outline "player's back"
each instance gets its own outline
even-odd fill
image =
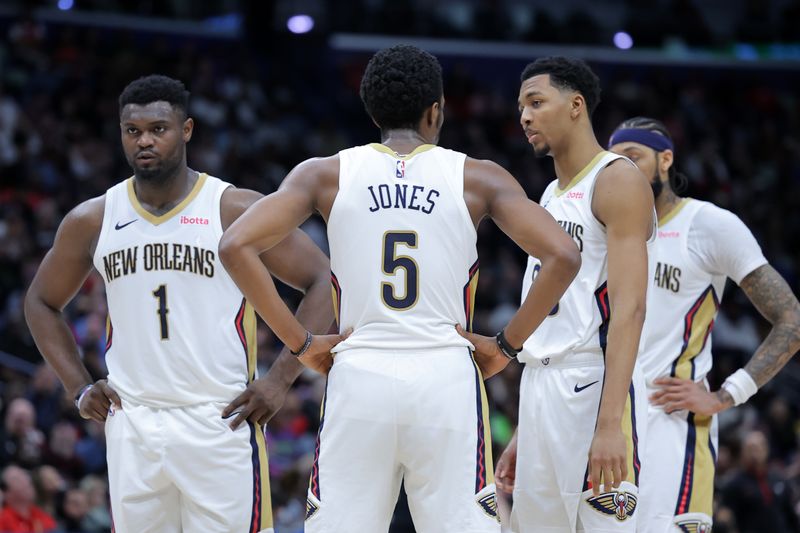
[[[111,383],[125,401],[158,407],[182,406],[214,401],[226,403],[235,397],[255,375],[254,312],[223,267],[217,253],[221,235],[220,198],[230,184],[201,173],[190,195],[167,213],[158,217],[146,211],[137,200],[131,177],[106,192],[103,223],[94,257],[95,266],[105,280],[109,317],[106,360]]]
[[[383,145],[371,144],[340,151],[339,189],[328,222],[334,300],[340,329],[354,328],[350,337],[336,347],[336,352],[354,348],[395,349],[421,349],[470,345],[455,331],[455,324],[470,328],[477,275],[476,232],[463,196],[465,154],[425,144],[407,155],[400,155]]]

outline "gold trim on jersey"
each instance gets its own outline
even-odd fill
[[[704,349],[719,307],[719,303],[713,286],[709,286],[694,303],[684,318],[684,343],[680,354],[672,364],[672,377],[694,380],[694,360]]]
[[[689,203],[690,198],[683,198],[676,206],[661,218],[658,221],[658,226],[661,227],[665,225],[677,216],[680,211]]]
[[[637,486],[639,485],[640,463],[636,420],[634,388],[631,384],[628,396],[627,396],[622,419],[622,429],[627,441],[627,457],[626,459],[628,474],[625,480]]]
[[[563,190],[556,184],[554,191],[555,196],[560,196],[579,183],[597,164],[603,157],[609,153],[608,151],[601,151],[574,177],[573,177]]]
[[[711,448],[710,433],[712,422],[712,416],[700,416],[690,412],[687,421],[687,443],[679,493],[675,513],[676,517],[688,513],[702,513],[712,517],[715,468],[714,452]]]
[[[267,448],[263,427],[257,423],[253,423],[253,430],[255,433],[257,451],[259,458],[260,505],[259,522],[257,531],[268,529],[273,527],[273,518],[271,502],[271,492]]]
[[[203,186],[207,177],[207,173],[200,173],[192,189],[187,196],[171,209],[162,215],[156,215],[148,211],[142,206],[137,197],[134,187],[134,178],[129,178],[127,184],[128,197],[134,210],[144,219],[154,225],[159,225],[167,221],[183,210],[199,193]]]
[[[369,146],[376,150],[390,155],[398,159],[407,160],[419,154],[434,148],[436,147],[436,145],[430,144],[424,144],[419,146],[408,154],[399,154],[387,146],[379,143],[370,143]]]
[[[255,311],[252,305],[246,301],[243,319],[243,327],[247,348],[247,369],[248,383],[254,381],[256,377],[257,359],[257,321]]]

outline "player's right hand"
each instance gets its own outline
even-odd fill
[[[515,432],[511,440],[508,444],[498,460],[495,471],[495,476],[496,486],[498,490],[511,494],[515,484],[516,463],[517,457],[517,433]]]
[[[298,357],[298,361],[305,366],[322,374],[327,375],[333,364],[333,355],[331,352],[332,348],[347,338],[352,331],[351,329],[342,334],[322,335],[313,335],[309,348],[302,355]]]
[[[108,383],[106,379],[102,379],[95,382],[92,386],[81,399],[79,407],[79,415],[85,419],[95,420],[99,422],[104,422],[109,414],[117,409],[121,409],[121,400],[118,395]]]
[[[461,326],[457,324],[456,329],[459,334],[470,342],[475,348],[473,354],[475,361],[481,371],[484,381],[503,370],[511,360],[503,354],[498,345],[495,337],[489,337],[465,331]]]

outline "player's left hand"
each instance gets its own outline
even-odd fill
[[[266,424],[282,406],[290,386],[289,384],[278,382],[268,374],[263,377],[251,382],[246,389],[224,408],[221,416],[226,419],[235,414],[237,415],[229,425],[235,431],[244,420],[262,425]]]
[[[730,406],[721,400],[718,395],[708,391],[704,383],[691,380],[671,377],[664,377],[654,380],[654,384],[658,385],[661,389],[650,396],[650,401],[655,405],[662,406],[667,414],[680,410],[687,410],[703,416],[710,416],[719,412]]]
[[[342,334],[322,335],[313,335],[309,348],[297,359],[301,364],[324,375],[328,374],[333,364],[333,355],[331,352],[332,348],[347,338],[353,330],[350,329]]]
[[[472,343],[475,348],[474,357],[476,363],[481,371],[484,381],[503,370],[511,360],[503,354],[499,347],[495,338],[481,335],[465,331],[461,326],[457,324],[456,329],[458,333]]]
[[[627,443],[621,428],[602,428],[598,427],[595,431],[589,453],[589,474],[594,497],[601,493],[601,482],[603,483],[602,492],[608,492],[619,487],[622,481],[626,479],[628,474],[627,467]]]

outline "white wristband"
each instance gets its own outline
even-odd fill
[[[758,391],[758,387],[748,372],[745,369],[741,368],[728,377],[722,385],[722,388],[728,392],[737,406],[745,402]]]

